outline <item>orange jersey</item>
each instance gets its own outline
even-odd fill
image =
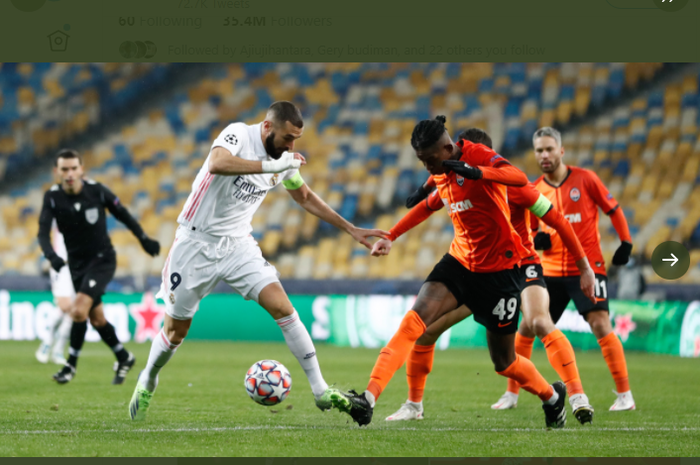
[[[598,206],[607,214],[611,214],[618,208],[618,204],[599,178],[593,171],[576,167],[568,167],[569,173],[559,187],[551,186],[542,176],[535,183],[536,188],[551,201],[555,208],[560,211],[572,226],[595,273],[605,275],[606,271],[601,249],[598,225],[599,216]],[[580,274],[572,255],[563,244],[561,239],[554,229],[543,224],[543,230],[551,235],[551,248],[543,252],[542,263],[545,276],[555,277],[570,276],[576,276]]]
[[[452,172],[433,176],[440,198],[447,209],[453,223],[455,234],[449,253],[470,271],[482,273],[494,272],[512,268],[528,255],[528,251],[510,222],[510,211],[507,201],[507,186],[494,182],[482,180],[474,181],[466,179]],[[508,162],[494,151],[485,146],[467,141],[461,141],[457,144],[463,149],[460,160],[472,166],[495,167]]]

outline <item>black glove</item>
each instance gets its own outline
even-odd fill
[[[429,195],[430,191],[426,189],[422,184],[418,189],[411,194],[409,196],[406,200],[406,208],[412,208],[425,199]]]
[[[160,252],[160,244],[155,240],[149,238],[147,235],[143,235],[140,240],[142,247],[149,255],[153,256],[157,256]]]
[[[458,160],[444,160],[442,163],[443,166],[449,170],[451,170],[467,179],[473,180],[477,180],[482,178],[483,174],[481,170],[477,167],[473,167],[462,161]]]
[[[632,243],[627,242],[623,241],[616,251],[612,259],[612,264],[618,266],[624,265],[628,263],[633,246]]]
[[[540,231],[535,235],[533,243],[536,250],[548,250],[552,247],[550,234],[542,231]]]
[[[57,255],[50,257],[49,259],[51,266],[56,272],[60,271],[62,267],[66,265],[66,263],[62,258]]]

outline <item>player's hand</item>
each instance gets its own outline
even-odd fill
[[[477,180],[482,178],[483,173],[478,167],[473,167],[462,161],[458,160],[444,160],[442,163],[443,167],[456,173],[468,179],[473,180]]]
[[[421,185],[418,189],[411,194],[409,196],[406,200],[406,208],[412,208],[425,199],[429,195],[430,191],[426,189],[424,185]]]
[[[54,271],[58,272],[60,271],[62,267],[66,265],[66,262],[60,257],[56,255],[56,256],[53,257],[49,259],[51,266],[54,270]]]
[[[301,165],[306,164],[306,160],[301,154],[285,152],[278,160],[268,160],[262,161],[262,171],[265,173],[277,173],[292,169],[298,169]]]
[[[363,245],[367,248],[371,250],[372,249],[372,245],[367,239],[371,237],[375,237],[384,238],[389,236],[389,232],[377,229],[373,229],[353,228],[349,233],[355,240]]]
[[[589,265],[585,270],[581,271],[580,280],[580,286],[581,290],[584,294],[592,303],[596,304],[595,290],[594,292],[595,282],[595,276],[592,269]]]
[[[392,245],[392,241],[385,239],[381,239],[372,246],[371,255],[377,257],[381,256],[388,255],[391,249]]]
[[[151,239],[145,235],[140,239],[141,246],[144,250],[148,254],[154,257],[160,253],[160,245],[158,241]]]
[[[626,241],[622,241],[621,245],[617,249],[612,259],[612,264],[618,266],[624,265],[628,263],[633,246],[632,243]]]
[[[549,250],[552,246],[551,242],[551,238],[550,234],[542,231],[539,231],[535,236],[533,241],[535,250]]]

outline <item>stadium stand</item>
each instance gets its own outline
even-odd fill
[[[298,146],[310,162],[302,171],[308,184],[345,217],[358,224],[388,229],[404,214],[403,199],[428,176],[407,143],[416,121],[445,113],[452,134],[467,126],[483,127],[493,135],[496,148],[509,156],[534,179],[539,174],[529,147],[532,133],[538,126],[551,125],[563,129],[568,160],[596,171],[625,208],[638,252],[649,258],[654,244],[667,239],[700,243],[700,145],[697,141],[698,69],[654,63],[544,64],[250,64],[222,66],[187,90],[172,92],[166,105],[151,109],[84,150],[89,176],[110,186],[140,220],[148,234],[158,238],[165,247],[158,260],[147,259],[130,233],[111,217],[108,223],[119,258],[117,276],[133,276],[140,280],[159,275],[176,227],[175,221],[213,139],[225,125],[233,121],[260,122],[271,102],[282,99],[297,102],[305,114],[305,133]],[[439,213],[396,242],[391,256],[371,260],[366,250],[318,219],[301,211],[281,188],[269,193],[253,223],[255,237],[285,278],[310,279],[370,278],[395,279],[421,279],[448,248],[453,235],[449,217]],[[37,275],[43,262],[35,238],[42,193],[51,181],[48,167],[44,174],[28,180],[24,187],[0,195],[0,274]],[[608,217],[601,216],[604,253],[609,260],[617,244]],[[691,251],[692,269],[682,280],[700,283],[700,250]],[[30,122],[46,117],[38,111],[26,121]]]

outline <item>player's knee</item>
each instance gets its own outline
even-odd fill
[[[541,338],[546,336],[548,334],[555,328],[550,318],[543,316],[537,316],[530,321],[529,322],[529,328],[534,335]]]
[[[90,314],[89,318],[91,325],[95,328],[100,328],[106,325],[107,324],[107,320],[105,318],[103,314],[96,315],[92,314]]]
[[[169,331],[166,331],[166,336],[171,344],[180,345],[186,337],[188,333],[188,328],[174,328]]]
[[[500,373],[506,370],[514,361],[509,359],[504,353],[502,356],[491,357],[494,365],[494,368],[497,373]]]
[[[440,335],[440,334],[431,333],[429,327],[424,334],[416,341],[416,345],[425,346],[429,346],[435,344]]]
[[[602,337],[604,337],[612,331],[612,327],[609,318],[608,312],[602,311],[594,311],[587,314],[587,321],[589,324],[594,335],[599,339]]]

